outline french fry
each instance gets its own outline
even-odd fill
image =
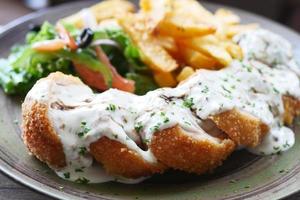
[[[205,55],[199,52],[192,49],[184,48],[182,48],[181,51],[182,52],[185,63],[189,65],[195,69],[212,69],[210,70],[218,69],[220,66],[216,60],[211,57]]]
[[[188,67],[188,65],[186,68],[185,66],[176,78],[178,82],[181,82],[187,79],[195,73],[194,69],[192,67]]]
[[[119,20],[120,24],[124,29],[125,31],[131,38],[139,49],[142,55],[142,60],[150,67],[155,71],[162,72],[170,72],[174,70],[178,67],[177,63],[162,46],[159,45],[157,39],[147,31],[147,27],[145,27],[145,22],[143,18],[138,18],[138,16],[133,14],[129,14]]]
[[[217,62],[225,66],[229,65],[232,61],[232,57],[231,56],[224,47],[219,44],[221,42],[214,35],[210,35],[208,36],[195,38],[183,40],[181,42],[184,46],[188,47],[197,51],[203,54],[213,58],[217,60]]]
[[[206,45],[202,45],[201,50],[202,48],[202,51],[208,54],[216,59],[220,63],[224,65],[222,66],[227,66],[232,62],[232,58],[228,52],[227,53],[226,49],[221,46],[208,44]]]
[[[158,29],[157,28],[157,33],[162,35],[166,35],[178,38],[186,38],[193,37],[202,36],[214,33],[216,30],[214,26],[206,23],[200,22],[199,21],[195,19],[189,18],[189,16],[178,15],[170,14],[166,19],[160,23]]]
[[[215,19],[214,15],[209,11],[202,6],[197,0],[174,0],[173,8],[177,10],[178,13],[184,14],[184,13],[196,18],[200,21],[208,23],[214,23]]]
[[[175,79],[173,74],[169,72],[157,72],[159,73],[154,73],[154,79],[159,86],[162,87],[174,87],[178,84],[177,83],[176,79]]]
[[[179,50],[176,43],[175,39],[171,37],[167,36],[162,36],[158,35],[157,37],[156,35],[156,38],[158,42],[158,44],[168,51],[169,52],[177,54]]]
[[[203,8],[197,1],[193,0],[174,0],[172,5],[173,7],[172,12],[167,13],[165,19],[160,22],[157,31],[159,34],[166,35],[174,37],[194,37],[206,35],[216,32],[216,27],[208,20],[204,20],[202,16],[206,16],[204,17],[207,18],[213,19],[213,15]]]
[[[148,18],[149,21],[148,22],[149,26],[151,26],[151,30],[154,31],[154,30],[161,21],[165,19],[166,15],[171,12],[172,2],[172,0],[140,0],[140,4],[141,12],[145,14]]]
[[[240,60],[243,58],[243,54],[242,50],[240,46],[236,44],[231,41],[226,41],[222,43],[222,45],[227,51],[231,56],[232,58]]]
[[[259,26],[258,24],[254,23],[250,24],[242,25],[233,25],[226,27],[226,34],[228,38],[231,38],[236,35],[242,33],[246,31],[253,30],[257,29]]]
[[[241,23],[240,22],[240,20],[239,16],[235,15],[232,11],[222,8],[218,9],[215,13],[215,17],[219,20],[225,23],[226,24],[232,25],[237,24]]]
[[[131,13],[135,11],[135,5],[132,3],[128,1],[124,0],[106,0],[108,1],[103,1],[89,8],[87,8],[87,11],[94,17],[96,22],[98,23],[103,20],[108,19],[114,18],[120,15],[123,15],[127,13]],[[76,26],[78,28],[83,28],[85,23],[84,21],[82,12],[81,11],[77,13],[61,20],[62,22],[72,24]]]

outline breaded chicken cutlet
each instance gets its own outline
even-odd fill
[[[216,138],[206,135],[208,133],[202,132],[203,138],[187,134],[178,125],[160,132],[157,132],[149,146],[157,160],[153,164],[143,158],[140,153],[135,151],[118,141],[104,136],[91,143],[89,147],[89,152],[98,162],[102,164],[107,171],[112,174],[129,178],[136,178],[144,176],[149,176],[155,173],[161,173],[166,169],[171,167],[176,169],[180,169],[200,174],[219,166],[224,159],[234,150],[234,142],[229,139],[222,139]],[[66,166],[66,157],[63,150],[63,146],[51,120],[49,116],[49,110],[53,108],[53,103],[59,99],[53,90],[58,90],[57,85],[61,85],[61,90],[65,89],[68,90],[70,85],[75,86],[83,85],[78,78],[64,75],[60,73],[54,73],[47,78],[40,80],[30,93],[35,94],[42,94],[41,99],[35,99],[29,94],[23,104],[22,110],[23,112],[23,138],[25,143],[29,149],[37,158],[46,163],[53,169],[60,169]],[[46,82],[47,88],[43,88],[41,92],[39,85],[45,85]],[[170,158],[171,154],[174,155],[174,159]],[[59,108],[66,111],[65,108]]]
[[[214,129],[223,130],[218,134],[210,134],[200,127],[196,132],[179,124],[160,130],[155,130],[150,141],[146,142],[141,138],[146,136],[137,136],[125,135],[128,137],[125,141],[121,139],[122,135],[117,133],[101,134],[90,140],[87,154],[92,156],[97,162],[101,163],[108,173],[118,176],[129,178],[136,178],[148,176],[157,173],[161,173],[170,168],[177,169],[192,173],[201,174],[212,170],[221,164],[233,151],[237,145],[243,145],[251,147],[257,146],[269,130],[268,126],[255,117],[234,109],[210,117],[215,126]],[[70,128],[69,125],[75,125],[65,118],[74,118],[74,112],[78,117],[91,114],[102,117],[100,113],[108,108],[100,109],[101,105],[105,103],[98,98],[77,78],[59,73],[54,73],[38,82],[27,96],[22,106],[23,120],[23,139],[32,154],[55,170],[60,170],[67,166],[69,161],[66,155],[68,147],[65,143],[67,136],[72,141],[75,136],[65,135],[62,134],[70,134],[60,130]],[[285,116],[289,116],[286,122],[289,122],[293,116],[299,112],[299,102],[287,96],[283,97],[286,107]],[[104,96],[100,98],[111,100],[112,95]],[[98,105],[99,113],[95,111]],[[103,123],[98,118],[97,123]],[[121,109],[123,105],[120,105],[117,109]],[[95,129],[100,130],[97,126],[95,124]],[[81,96],[75,91],[80,91]],[[86,136],[88,141],[88,132]],[[146,152],[150,154],[145,155]]]

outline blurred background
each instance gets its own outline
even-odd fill
[[[208,0],[208,1],[237,7],[262,15],[286,25],[300,32],[300,0],[237,0]],[[0,26],[3,25],[16,18],[31,12],[35,10],[44,9],[48,7],[58,5],[65,2],[72,1],[70,0],[0,0]]]

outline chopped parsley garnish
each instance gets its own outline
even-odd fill
[[[65,179],[69,179],[70,177],[70,173],[68,172],[64,173],[63,175]]]
[[[165,112],[161,112],[160,114],[163,119],[164,124],[165,123],[168,123],[170,121],[168,117],[167,117]]]
[[[75,182],[81,184],[86,184],[90,182],[89,180],[84,177],[83,177],[76,179]]]
[[[116,139],[118,139],[118,135],[114,134],[113,133],[113,137]]]
[[[191,126],[191,123],[190,122],[184,121],[184,123],[190,126]]]
[[[166,117],[163,122],[166,123],[168,123],[170,121],[168,117]]]
[[[247,69],[248,72],[252,72],[253,68],[251,66],[245,65],[244,62],[242,66]]]
[[[274,145],[273,149],[276,151],[280,149],[280,147],[275,147]]]
[[[87,123],[84,121],[82,121],[80,125],[81,129],[81,130],[78,134],[77,132],[78,137],[82,138],[82,137],[88,133],[91,129],[87,127]]]
[[[150,115],[152,118],[155,114],[155,112],[152,112]]]
[[[148,139],[143,139],[143,143],[148,144],[150,143],[150,140]]]
[[[209,90],[208,86],[204,86],[204,89],[200,92],[203,93],[207,93]]]
[[[233,96],[231,95],[223,94],[223,96],[227,98],[232,100],[233,98]],[[245,108],[245,107],[244,106],[244,108]]]
[[[271,105],[268,104],[268,108],[271,113],[272,113],[273,110]]]
[[[80,168],[76,168],[75,171],[76,172],[83,172],[84,167]]]
[[[79,147],[79,153],[78,151],[79,155],[80,155],[84,156],[87,152],[87,151],[86,147]]]
[[[116,105],[112,104],[108,104],[110,105],[105,109],[111,111],[115,111],[116,109]]]
[[[156,125],[151,128],[151,129],[153,132],[157,132],[159,129],[161,125],[161,123],[157,123]]]
[[[185,99],[183,102],[183,106],[188,108],[192,108],[193,104],[194,106],[193,99],[194,98],[187,98],[189,99]]]
[[[221,85],[222,89],[229,93],[231,93],[231,91],[224,87],[226,86],[222,85],[222,87]]]
[[[283,169],[278,172],[280,173],[284,173],[286,171]]]
[[[138,122],[135,126],[136,127],[134,127],[136,132],[139,133],[143,128],[142,122]]]
[[[277,94],[281,93],[274,87],[273,86],[273,91]]]
[[[291,146],[290,145],[287,140],[286,142],[283,146],[283,148],[287,148]]]

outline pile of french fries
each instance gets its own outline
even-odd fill
[[[207,10],[196,0],[140,0],[140,11],[134,11],[134,5],[128,1],[122,0],[108,0],[91,7],[90,10],[99,22],[108,18],[116,18],[125,31],[131,38],[140,51],[142,56],[142,60],[153,70],[154,77],[157,83],[162,87],[173,87],[188,78],[198,69],[204,69],[217,70],[226,67],[231,63],[233,59],[242,59],[243,55],[241,48],[231,40],[235,35],[245,31],[257,28],[258,24],[253,24],[241,25],[239,17],[229,10],[221,8],[214,13]],[[82,20],[78,14],[76,14],[66,19],[70,22],[81,26]]]

